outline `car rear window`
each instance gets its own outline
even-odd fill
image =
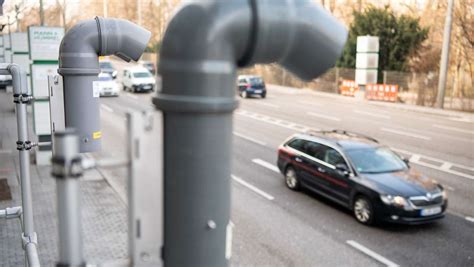
[[[133,76],[136,78],[144,78],[151,77],[151,74],[147,72],[137,72],[133,73]]]
[[[111,81],[113,80],[111,76],[107,75],[105,76],[99,76],[99,81]]]
[[[263,79],[259,77],[254,77],[249,79],[251,84],[254,85],[258,85],[263,84]]]
[[[99,62],[99,65],[101,69],[112,69],[113,67],[111,63],[109,62]]]

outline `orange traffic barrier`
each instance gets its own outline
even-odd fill
[[[357,93],[358,89],[358,85],[352,80],[343,80],[341,86],[339,87],[341,96],[342,95],[348,96],[352,96],[353,97],[356,91]]]
[[[366,87],[366,91],[365,95],[366,99],[371,100],[381,101],[392,102],[396,102],[398,97],[398,85],[382,84],[367,84]]]

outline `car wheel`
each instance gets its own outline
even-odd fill
[[[357,196],[353,204],[353,208],[354,216],[358,222],[359,222],[366,225],[370,225],[374,224],[375,220],[374,221],[375,216],[372,204],[369,199],[364,196]]]
[[[248,96],[246,91],[242,91],[241,96],[243,98],[247,98]]]
[[[261,97],[262,98],[266,98],[266,94],[262,94]]]
[[[288,188],[295,191],[299,190],[300,186],[300,185],[296,172],[294,168],[290,166],[290,167],[287,168],[285,172],[285,183]]]

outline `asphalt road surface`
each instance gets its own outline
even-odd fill
[[[243,99],[234,116],[234,138],[232,180],[232,220],[234,227],[232,254],[232,264],[242,266],[401,266],[474,266],[474,122],[470,116],[436,115],[381,106],[349,98],[296,89],[268,85],[267,99]],[[282,175],[276,170],[277,147],[291,134],[309,129],[336,129],[353,131],[372,136],[401,154],[410,158],[412,167],[442,183],[448,189],[449,207],[445,218],[435,223],[417,226],[403,226],[387,224],[375,227],[367,227],[356,222],[348,211],[316,195],[306,192],[297,193],[285,188]],[[101,98],[101,113],[103,132],[103,150],[96,158],[124,158],[126,147],[125,113],[129,110],[154,110],[151,101],[153,94],[130,94],[122,91],[119,97]],[[103,170],[109,181],[125,200],[125,170],[120,168]]]

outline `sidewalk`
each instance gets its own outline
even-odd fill
[[[407,104],[376,101],[359,100],[351,97],[343,96],[338,94],[318,91],[311,89],[305,88],[301,89],[276,85],[271,84],[270,86],[274,88],[288,90],[298,91],[323,97],[333,98],[340,99],[344,99],[349,101],[353,101],[357,102],[364,101],[370,105],[379,106],[395,109],[424,113],[433,115],[446,116],[452,117],[460,120],[470,122],[474,122],[474,114],[467,112],[457,111],[453,110],[439,109],[431,107],[419,106]]]
[[[102,263],[127,258],[127,222],[126,205],[104,179],[99,172],[93,170],[87,172],[85,176],[81,178],[82,212],[82,219],[84,250],[84,256],[87,263],[92,264]],[[33,206],[35,230],[38,236],[38,246],[40,261],[43,266],[54,266],[58,256],[57,243],[56,190],[55,181],[50,175],[50,167],[30,165],[33,196]],[[12,200],[0,200],[0,209],[21,205],[21,197],[19,185],[18,154],[15,143],[17,139],[16,120],[12,96],[0,90],[0,179],[6,178],[11,191]],[[24,252],[21,246],[21,228],[19,220],[0,220],[0,266],[24,266]],[[31,118],[29,118],[30,139],[35,140],[32,130]]]

